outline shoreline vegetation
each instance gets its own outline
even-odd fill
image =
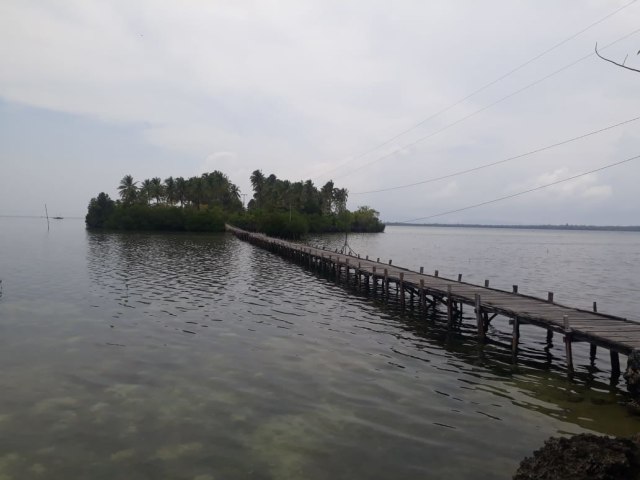
[[[546,225],[536,224],[530,225],[486,224],[455,224],[437,223],[421,224],[397,222],[386,222],[385,225],[390,226],[425,227],[438,227],[461,228],[482,228],[505,229],[525,229],[548,230],[600,231],[613,231],[640,232],[640,226],[621,226],[611,225],[607,226],[587,225],[574,225],[570,224],[560,225]]]
[[[163,181],[157,177],[138,182],[130,175],[124,175],[118,187],[120,199],[112,200],[107,193],[102,192],[90,200],[85,222],[88,229],[97,229],[133,231],[160,231],[223,232],[226,222],[248,231],[264,233],[271,236],[293,239],[298,239],[309,233],[352,232],[383,232],[386,225],[379,221],[379,212],[367,206],[363,206],[354,211],[346,209],[348,190],[336,188],[331,180],[320,188],[315,187],[311,180],[294,182],[279,179],[274,175],[265,176],[260,170],[255,170],[250,177],[254,195],[244,208],[239,188],[222,172],[216,171],[187,179],[170,177]]]

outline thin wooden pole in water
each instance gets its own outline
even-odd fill
[[[48,232],[50,228],[49,219],[47,207],[46,203],[45,206],[45,211],[47,223],[48,230]]]
[[[615,378],[619,377],[620,373],[620,365],[619,356],[618,352],[611,350],[610,349],[610,354],[612,373],[612,377]]]
[[[479,294],[475,294],[475,309],[478,334],[479,341],[484,342],[484,325],[481,307],[481,297]]]
[[[404,310],[405,308],[405,298],[404,277],[404,273],[400,271],[399,276],[399,291],[401,308]]]
[[[447,285],[447,311],[448,329],[449,327],[450,329],[453,324],[453,309],[452,292],[451,285]]]
[[[590,346],[590,359],[591,363],[594,363],[596,356],[597,349],[597,345],[595,343],[591,343]],[[597,303],[593,301],[593,311],[597,313]]]
[[[566,357],[567,367],[570,372],[574,371],[573,370],[572,347],[571,334],[571,330],[569,322],[569,317],[564,314],[563,319],[564,332],[565,336],[564,338],[565,344]]]
[[[512,345],[512,358],[514,362],[516,361],[520,334],[519,327],[519,317],[516,316],[513,320],[513,324]]]
[[[385,302],[388,302],[389,296],[389,284],[388,275],[388,271],[385,267],[384,272],[383,289],[383,293]]]

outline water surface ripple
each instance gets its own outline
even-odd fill
[[[509,326],[498,320],[490,334],[494,342],[479,348],[470,321],[447,334],[440,314],[427,319],[400,312],[337,286],[327,279],[227,235],[106,234],[85,232],[80,221],[57,222],[48,234],[38,219],[0,219],[0,277],[3,289],[0,304],[0,476],[2,480],[83,478],[102,479],[267,479],[510,478],[519,461],[552,433],[590,431],[625,434],[637,431],[639,423],[620,404],[624,397],[618,385],[609,385],[607,372],[590,365],[587,353],[577,351],[577,376],[571,380],[564,377],[561,345],[544,351],[544,332],[525,326],[519,367],[511,366]]]

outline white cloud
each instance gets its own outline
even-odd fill
[[[71,0],[63,2],[47,1],[2,2],[0,10],[0,99],[122,126],[191,169],[173,175],[197,174],[192,169],[223,165],[232,180],[249,190],[247,173],[259,168],[295,180],[315,175],[318,184],[331,177],[351,191],[363,191],[425,179],[493,161],[629,118],[640,109],[636,77],[593,58],[464,121],[466,116],[592,51],[596,39],[603,45],[633,30],[640,5],[635,5],[440,116],[429,117],[569,35],[566,25],[586,26],[623,4],[617,1],[562,4],[555,2],[475,2],[468,0],[433,3],[414,0],[398,3],[359,1],[259,1],[174,2],[170,1],[106,2]],[[558,150],[477,175],[460,177],[450,184],[431,184],[369,199],[386,217],[402,217],[408,208],[420,214],[431,208],[427,200],[435,194],[462,206],[500,193],[509,185],[532,185],[522,177],[544,182],[560,174],[558,163],[575,173],[629,154],[635,143],[615,131]],[[581,180],[550,189],[549,194],[607,201],[615,188],[622,201],[633,195],[629,187]],[[616,57],[637,47],[637,37],[609,50]],[[361,155],[422,120],[428,121],[373,152]],[[33,152],[32,157],[44,162],[52,152]],[[234,158],[215,157],[216,152],[234,152]],[[633,125],[619,131],[635,137]]]

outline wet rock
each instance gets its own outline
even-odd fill
[[[626,382],[628,391],[636,402],[640,400],[640,350],[637,349],[632,351],[628,358],[627,367],[623,376]]]
[[[558,479],[571,480],[640,480],[640,436],[629,438],[613,438],[588,434],[582,434],[567,438],[557,438],[553,437],[547,440],[542,448],[534,452],[533,456],[524,459],[515,475],[513,480],[554,480]]]

